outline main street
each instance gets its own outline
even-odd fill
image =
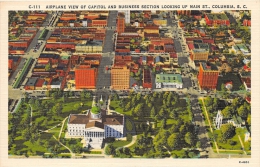
[[[97,85],[96,86],[97,89],[108,88],[110,88],[111,84],[111,75],[110,70],[106,70],[113,64],[113,60],[115,55],[114,50],[114,40],[113,42],[115,31],[116,21],[117,15],[117,11],[109,11],[108,21],[107,25],[106,34],[104,42],[102,58],[98,69]]]

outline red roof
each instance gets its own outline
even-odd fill
[[[43,79],[38,79],[36,83],[35,87],[42,87],[43,84],[45,80]]]
[[[209,43],[213,44],[214,43],[214,39],[203,39],[204,44],[205,43]]]
[[[233,82],[231,81],[228,82],[224,85],[229,85],[227,84],[233,85]]]
[[[189,43],[188,46],[190,50],[193,50],[194,49],[194,45],[191,43]]]
[[[251,103],[251,97],[247,97],[245,98],[248,103]]]
[[[245,71],[251,71],[251,68],[246,65],[243,66],[243,67]]]
[[[170,53],[170,57],[173,58],[178,58],[177,54],[175,53]]]

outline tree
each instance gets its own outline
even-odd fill
[[[151,117],[155,117],[156,113],[157,114],[154,107],[152,107],[150,115]]]
[[[81,101],[85,100],[85,92],[83,91],[81,91],[80,94]]]
[[[201,142],[199,141],[197,141],[196,146],[197,148],[201,148]]]
[[[51,69],[51,64],[49,62],[45,67],[46,72],[47,71],[50,71]]]
[[[69,91],[69,97],[72,97],[73,96],[73,92],[71,91]]]
[[[167,140],[167,143],[169,147],[173,150],[177,148],[179,139],[178,136],[178,134],[176,133],[172,133],[174,134],[171,134]]]
[[[235,134],[235,127],[231,124],[223,124],[220,129],[221,131],[222,136],[224,140],[232,138]]]
[[[224,92],[226,91],[226,88],[224,84],[221,84],[221,91]]]
[[[46,92],[45,90],[45,95],[48,97],[50,97],[50,91],[48,89]]]
[[[34,104],[35,100],[32,98],[30,98],[29,103],[30,104]]]
[[[207,108],[208,107],[213,105],[213,99],[209,96],[205,98],[204,102]]]
[[[53,92],[51,95],[53,99],[53,100],[57,100],[58,96],[58,93],[57,92]]]
[[[62,101],[64,104],[67,100],[67,98],[64,94],[62,97]]]
[[[27,128],[22,131],[22,135],[24,139],[29,140],[31,136],[29,128]]]
[[[72,151],[76,153],[81,153],[82,151],[82,147],[78,145],[73,145],[72,147]]]
[[[112,144],[108,144],[105,149],[105,154],[108,155],[114,155],[115,153],[115,149],[113,145]]]
[[[161,108],[161,110],[159,112],[159,116],[164,117],[166,116],[166,112],[165,109]]]
[[[178,117],[177,110],[173,110],[171,111],[170,112],[170,117],[174,119],[178,119]]]
[[[226,106],[222,111],[223,112],[221,112],[224,118],[230,118],[232,116],[231,111],[232,108],[230,106]]]
[[[243,118],[246,118],[248,113],[245,107],[243,106],[245,105],[241,105],[238,109],[237,112],[238,110],[238,115]]]
[[[39,100],[37,98],[35,101],[35,106],[38,108],[42,107],[41,106],[41,104]]]
[[[248,114],[247,119],[247,124],[250,125],[251,125],[251,114]]]
[[[164,117],[164,119],[162,119],[161,125],[162,123],[162,128],[165,129],[166,127],[166,122],[167,124],[166,120],[167,121]]]
[[[112,99],[110,100],[118,101],[119,99],[119,95],[116,93],[115,92],[112,96]]]
[[[186,143],[192,146],[196,145],[195,144],[194,140],[195,141],[194,139],[196,137],[192,134],[194,133],[188,132],[185,134],[185,138],[184,138]]]
[[[92,96],[90,92],[86,92],[85,95],[86,98],[88,99],[92,98]]]
[[[143,103],[141,103],[137,105],[134,109],[134,113],[138,116],[142,116],[143,115],[142,111]]]
[[[197,154],[192,151],[193,152],[189,152],[188,155],[190,158],[193,158],[197,156]]]
[[[131,108],[131,102],[128,102],[126,106],[124,107],[124,111],[129,111]]]

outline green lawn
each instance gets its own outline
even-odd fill
[[[132,142],[130,141],[126,141],[120,140],[118,141],[114,141],[112,144],[113,146],[117,148],[118,147],[122,147]]]
[[[32,152],[38,152],[37,155],[41,154],[42,155],[45,153],[43,152],[47,152],[47,149],[44,147],[39,143],[40,144],[36,143],[31,143],[30,141],[26,141],[25,143],[24,141],[24,145],[28,147],[28,150],[32,150]]]
[[[202,110],[203,115],[204,117],[205,125],[208,126],[209,126],[209,123],[206,115],[205,108],[204,107],[201,99],[199,99],[199,103]]]
[[[214,134],[217,134],[217,141],[216,139],[218,146],[219,149],[235,150],[241,150],[242,147],[239,140],[238,135],[237,133],[234,137],[231,137],[233,138],[227,140],[226,142],[222,142],[219,140],[221,135],[221,131],[220,130],[216,130],[215,129]],[[235,142],[235,143],[236,144],[232,145],[229,143],[231,140]]]
[[[113,109],[119,113],[129,116],[133,116],[132,115],[131,111],[124,112],[123,110],[119,105],[120,101],[111,101],[110,103],[110,107],[115,108]]]
[[[55,100],[49,99],[40,100],[41,104],[45,103],[41,108],[38,108],[34,105],[32,105],[33,109],[33,125],[38,124],[37,131],[43,131],[51,128],[61,123],[63,119],[69,116],[69,114],[82,113],[83,110],[90,109],[92,104],[92,99],[82,101],[79,99],[69,99],[64,103],[60,98]],[[31,155],[42,155],[46,152],[51,152],[43,145],[48,141],[51,147],[58,142],[53,138],[53,134],[57,138],[58,138],[61,126],[59,126],[49,131],[49,133],[41,133],[39,136],[39,140],[32,143],[28,140],[25,140],[22,134],[25,130],[24,127],[29,128],[31,127],[27,125],[23,126],[19,125],[26,117],[30,116],[30,112],[26,109],[30,106],[26,103],[23,103],[17,112],[21,114],[17,117],[13,124],[9,124],[9,133],[13,132],[12,131],[14,126],[17,126],[16,130],[14,134],[14,140],[13,144],[8,151],[9,154],[19,154],[28,153]],[[52,107],[58,103],[62,103],[62,110],[60,115],[58,115],[52,111]],[[61,138],[64,138],[67,124],[67,120],[63,128],[63,133],[61,133]],[[61,146],[61,152],[70,152],[66,148]],[[79,143],[71,143],[71,141],[68,141],[68,145],[71,146]],[[9,115],[8,119],[11,121],[13,116]],[[49,104],[49,108],[46,107],[46,100]],[[81,103],[84,105],[81,107]]]
[[[167,125],[171,125],[177,122],[176,121],[175,119],[167,119],[166,124]],[[160,121],[158,122],[157,123],[157,128],[160,128],[162,126],[162,122]]]

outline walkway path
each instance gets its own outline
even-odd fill
[[[238,135],[239,140],[241,145],[243,149],[244,154],[247,155],[246,151],[244,149],[244,145],[241,139],[240,135]]]
[[[132,141],[128,144],[123,147],[129,147],[133,145],[136,141],[137,139],[137,135],[133,136],[132,137]]]
[[[47,132],[55,128],[61,124],[60,122],[59,124],[58,124],[55,126],[54,126],[51,128],[44,131],[40,130],[38,131],[42,131],[40,133],[44,132],[49,133]]]
[[[32,108],[30,103],[29,105],[31,109],[31,116],[30,121],[30,125],[32,125]]]
[[[63,128],[64,124],[66,121],[68,117],[66,117],[62,122],[62,124],[59,135],[58,139],[59,141]]]
[[[62,143],[53,135],[54,139],[56,140],[63,146],[70,151],[71,157],[71,158],[75,158],[75,153],[72,152],[72,150]]]
[[[211,124],[208,114],[207,110],[204,103],[204,99],[203,98],[199,98],[202,99],[202,102],[206,115],[210,128],[211,133],[213,133],[212,125]],[[215,143],[217,153],[219,154],[219,151],[218,146],[215,140],[216,139],[212,139],[214,140],[214,145]]]

